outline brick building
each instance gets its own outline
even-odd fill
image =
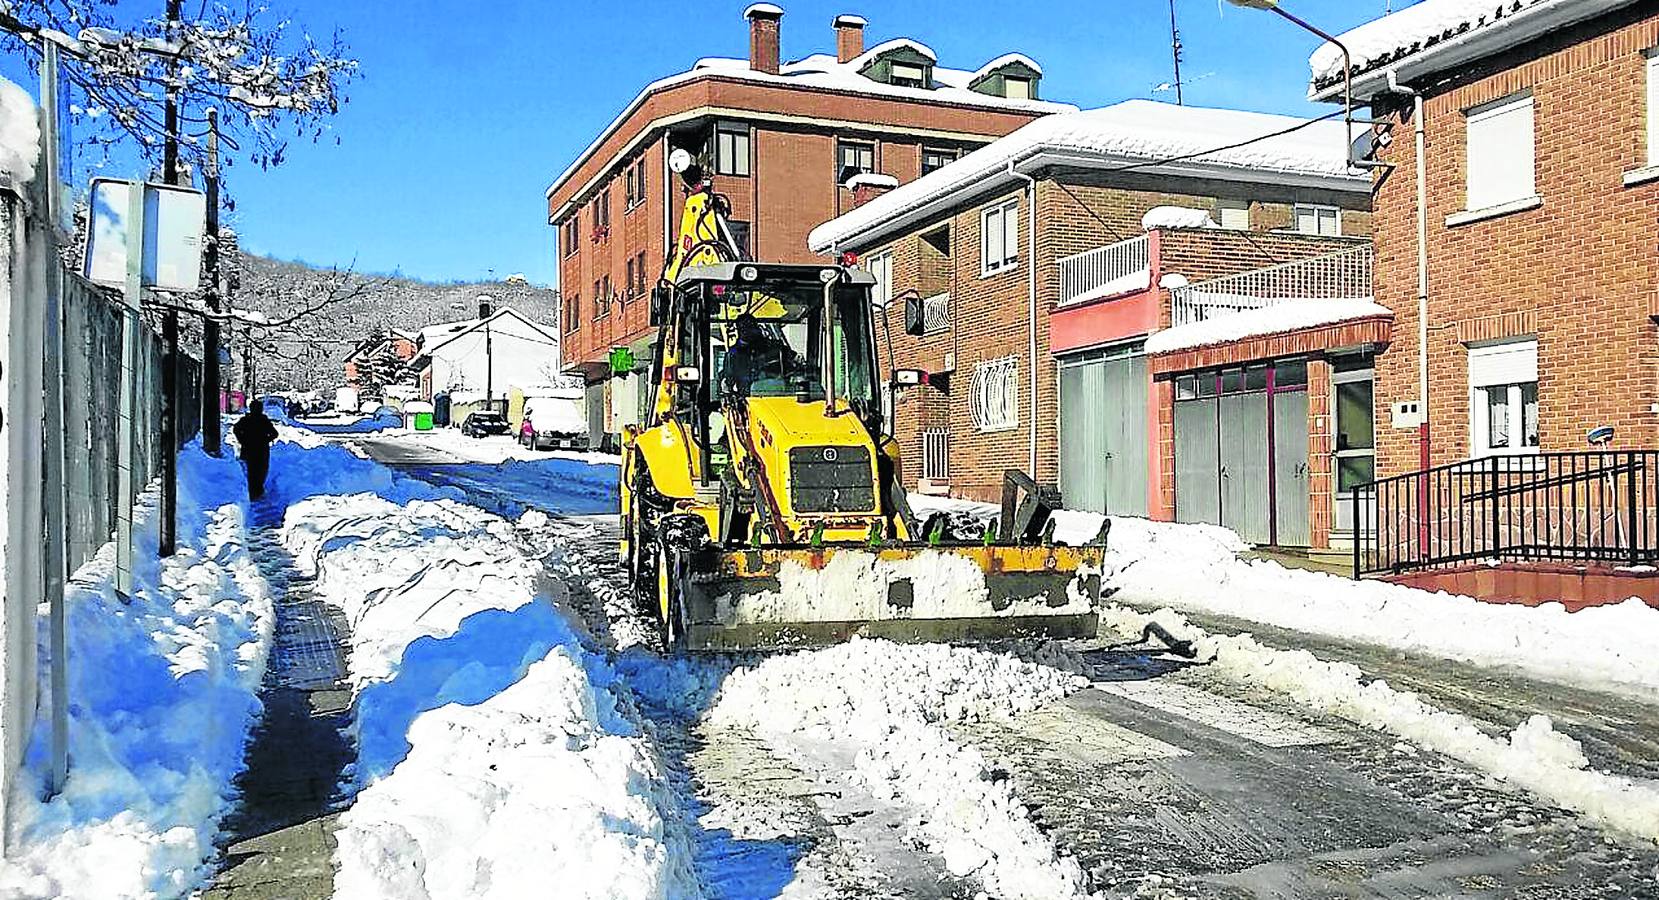
[[[1298,120],[1259,114],[1132,101],[1101,109],[1048,117],[911,184],[887,192],[813,231],[809,243],[819,252],[854,250],[879,278],[883,300],[915,291],[926,330],[919,338],[904,334],[904,303],[889,306],[898,364],[935,372],[934,384],[912,389],[897,403],[896,434],[906,447],[905,483],[917,489],[986,500],[998,494],[1004,469],[1018,468],[1059,486],[1067,506],[1168,519],[1179,513],[1172,444],[1174,380],[1195,357],[1179,355],[1153,379],[1147,337],[1177,324],[1183,297],[1212,280],[1309,261],[1368,256],[1370,181],[1347,170],[1341,124],[1322,123],[1232,152],[1193,154],[1282,131]],[[1241,313],[1266,301],[1233,296],[1233,308]],[[1306,414],[1294,427],[1305,444],[1310,426]],[[1369,265],[1357,292],[1369,296]],[[1219,518],[1194,512],[1196,522]]]
[[[557,232],[566,370],[587,377],[592,431],[614,433],[633,416],[640,380],[637,376],[611,379],[607,358],[615,347],[630,347],[643,370],[651,337],[646,299],[661,269],[684,198],[666,164],[672,149],[690,149],[730,203],[735,235],[756,258],[787,262],[809,261],[805,237],[811,227],[853,207],[848,180],[857,173],[880,173],[906,183],[1045,114],[1074,108],[1040,99],[1047,92],[1038,63],[1018,53],[1001,56],[972,71],[940,67],[933,49],[903,37],[865,48],[863,18],[840,15],[832,23],[836,54],[814,54],[790,63],[780,60],[782,9],[760,2],[744,11],[750,30],[748,59],[700,59],[692,69],[648,84],[547,189],[548,220]]]
[[[1393,343],[1376,358],[1376,467],[1383,478],[1475,459],[1461,471],[1493,471],[1493,479],[1553,470],[1552,452],[1586,451],[1589,429],[1612,425],[1614,449],[1659,446],[1659,253],[1659,4],[1650,0],[1526,0],[1487,5],[1460,17],[1457,4],[1427,0],[1340,36],[1353,53],[1355,97],[1393,127],[1377,158],[1390,165],[1378,177],[1375,204],[1376,298],[1397,314]],[[1395,513],[1384,511],[1385,556],[1406,566],[1451,555],[1428,520],[1458,521],[1424,490],[1425,514],[1403,529]],[[1312,58],[1314,96],[1335,102],[1342,98],[1340,53],[1328,44]],[[1579,539],[1597,527],[1574,512],[1528,506],[1535,515],[1558,513],[1563,524],[1522,541],[1546,546]],[[1478,527],[1487,532],[1465,556],[1500,555],[1514,522],[1494,507]],[[1618,511],[1638,530],[1653,510]],[[1517,489],[1500,484],[1483,495],[1494,503]],[[1627,534],[1611,536],[1603,543],[1634,547]]]

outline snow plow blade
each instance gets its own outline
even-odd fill
[[[696,652],[818,647],[862,636],[905,642],[975,642],[1025,638],[1055,639],[1093,637],[1097,629],[1104,546],[970,546],[766,548],[732,551],[705,549],[691,555],[683,586],[681,614],[685,648]]]

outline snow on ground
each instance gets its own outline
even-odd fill
[[[107,544],[73,576],[65,595],[70,655],[70,774],[62,794],[41,801],[48,760],[50,700],[42,696],[34,736],[12,800],[17,814],[6,862],[0,865],[0,897],[173,897],[188,894],[207,876],[216,834],[232,795],[232,780],[242,767],[245,740],[261,709],[257,696],[274,627],[273,597],[246,549],[245,481],[236,461],[207,457],[195,442],[180,454],[178,554],[158,562],[155,492],[141,496],[136,522],[135,595],[125,604],[113,591],[114,544]],[[43,643],[40,662],[44,673],[48,647]]]
[[[616,674],[560,609],[563,585],[547,580],[505,520],[453,499],[454,489],[434,489],[397,475],[340,447],[315,445],[283,454],[276,492],[292,499],[281,531],[299,570],[316,574],[315,596],[344,610],[350,625],[349,669],[356,698],[357,796],[336,833],[336,896],[356,898],[519,897],[557,885],[559,896],[643,898],[694,896],[698,887],[672,792]],[[303,496],[317,480],[327,481],[328,492]]]
[[[897,645],[884,640],[858,640],[826,649],[770,657],[728,675],[706,721],[752,728],[784,755],[810,756],[813,742],[849,742],[858,748],[852,771],[846,774],[879,797],[914,808],[914,835],[943,859],[953,875],[975,877],[996,897],[1052,899],[1084,895],[1085,877],[1075,860],[1061,856],[1014,794],[1011,786],[977,750],[956,744],[942,727],[948,723],[1007,716],[1035,708],[1083,686],[1086,680],[1065,671],[986,650],[938,645]]]
[[[1118,570],[1119,600],[1142,606],[1170,606],[1182,610],[1224,615],[1335,638],[1524,672],[1544,679],[1631,694],[1652,702],[1659,698],[1659,612],[1637,599],[1570,613],[1557,602],[1529,608],[1518,604],[1495,604],[1441,592],[1431,592],[1375,580],[1357,581],[1324,573],[1286,568],[1272,561],[1239,559],[1246,546],[1232,531],[1215,526],[1160,523],[1134,518],[1114,518],[1110,544]],[[1058,538],[1080,543],[1098,531],[1101,515],[1064,510],[1056,514]],[[984,516],[995,512],[988,504],[912,496],[913,507]]]
[[[1148,337],[1145,352],[1152,354],[1167,353],[1255,337],[1379,317],[1393,318],[1392,311],[1368,298],[1337,298],[1282,300],[1267,306],[1253,309],[1239,307],[1261,302],[1260,298],[1209,294],[1195,291],[1190,298],[1198,305],[1213,305],[1236,312],[1161,330]]]
[[[425,432],[403,429],[383,433],[382,437],[428,447],[475,462],[498,463],[509,460],[571,459],[597,464],[620,465],[620,457],[616,454],[568,450],[538,450],[526,448],[511,435],[491,436],[476,438],[467,436],[458,428],[436,428]]]
[[[1534,714],[1503,740],[1484,733],[1472,719],[1427,704],[1415,693],[1394,690],[1383,680],[1370,680],[1353,664],[1324,662],[1307,652],[1266,649],[1248,635],[1212,636],[1194,627],[1172,609],[1164,608],[1150,615],[1113,605],[1103,611],[1103,625],[1126,637],[1138,636],[1149,622],[1157,622],[1179,638],[1195,640],[1198,654],[1228,677],[1283,693],[1311,708],[1402,737],[1423,748],[1452,757],[1617,831],[1659,843],[1659,784],[1643,782],[1591,769],[1579,741],[1555,731],[1549,717]]]

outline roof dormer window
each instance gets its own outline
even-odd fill
[[[1014,100],[1026,101],[1039,99],[1039,83],[1043,72],[1034,60],[1024,54],[1010,53],[992,60],[971,74],[967,85],[969,89],[979,93]]]
[[[896,62],[891,65],[890,81],[893,85],[910,87],[923,88],[927,87],[926,78],[926,71],[923,66]]]
[[[1009,99],[1026,100],[1032,99],[1031,90],[1031,80],[1023,77],[1003,76],[1004,96]]]

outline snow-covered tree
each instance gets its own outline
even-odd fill
[[[153,163],[161,157],[165,134],[163,108],[170,93],[182,109],[179,133],[181,157],[187,165],[205,153],[201,113],[209,107],[218,108],[228,145],[259,166],[280,164],[290,138],[319,139],[327,130],[327,121],[346,101],[343,88],[357,74],[357,60],[350,58],[338,32],[321,42],[296,23],[263,5],[179,4],[179,20],[168,21],[165,0],[153,0],[145,14],[134,14],[137,4],[100,0],[17,0],[0,5],[1,44],[16,53],[31,53],[43,38],[66,48],[65,76],[84,98],[76,128],[81,143],[103,148],[106,154],[117,145],[128,144]]]

